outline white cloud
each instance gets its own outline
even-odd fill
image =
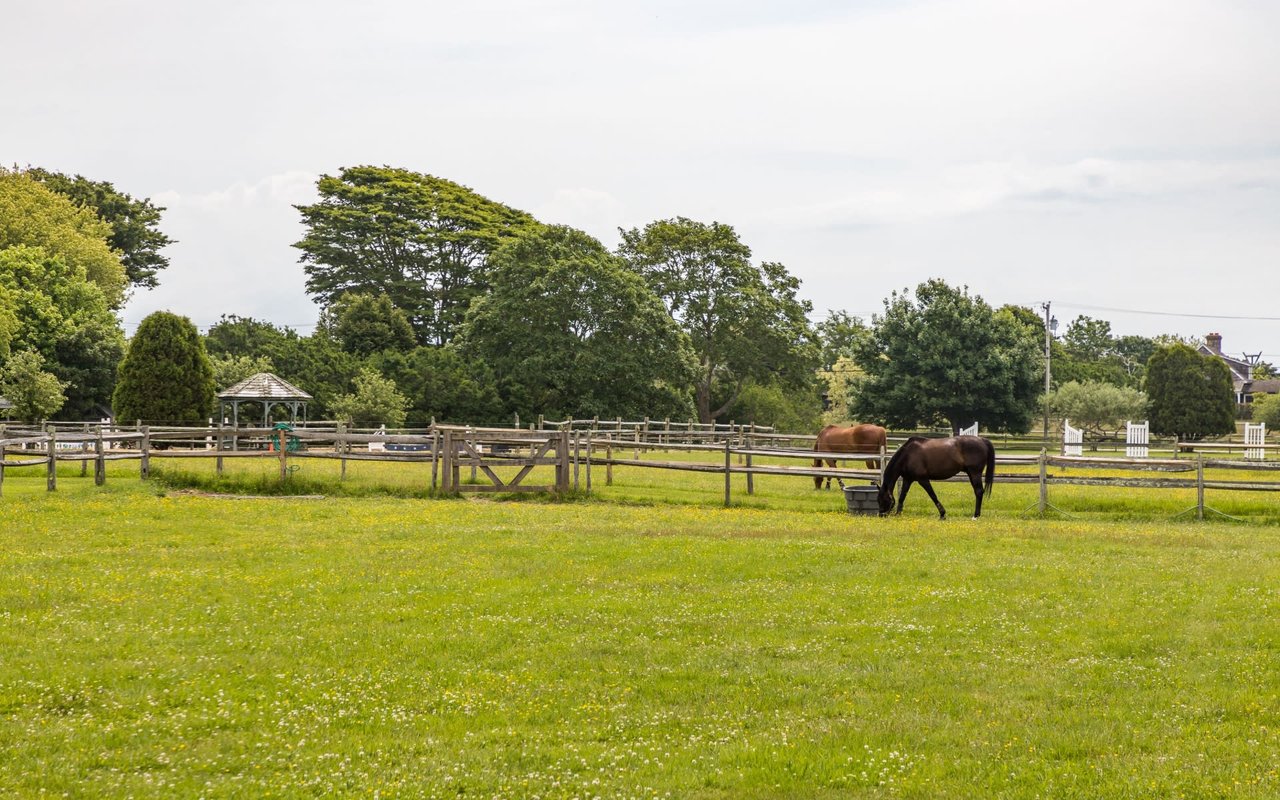
[[[1039,163],[1022,160],[951,165],[932,170],[902,171],[870,181],[873,185],[853,193],[819,203],[774,209],[768,216],[795,228],[895,224],[984,212],[1011,203],[1073,204],[1161,199],[1182,194],[1244,190],[1268,187],[1280,189],[1280,159],[1219,162],[1175,161],[1125,161],[1091,158],[1063,164]]]
[[[0,53],[1,159],[79,172],[166,205],[165,230],[179,240],[159,290],[136,298],[129,312],[160,302],[205,320],[224,312],[252,313],[291,323],[314,319],[292,243],[302,233],[292,204],[308,200],[315,175],[357,163],[391,164],[447,177],[548,220],[575,225],[612,244],[616,230],[679,214],[732,223],[760,257],[787,262],[821,306],[873,310],[886,292],[934,275],[1016,299],[1121,294],[1131,304],[1236,308],[1275,295],[1280,246],[1277,162],[1280,156],[1280,4],[1259,0],[916,0],[845,3],[834,0],[674,0],[612,5],[579,0],[444,3],[233,0],[205,6],[137,0],[105,6],[52,0],[16,9],[12,24],[33,35],[9,38]],[[1271,329],[1225,336],[1243,346],[1255,335],[1280,354],[1280,337]],[[38,32],[58,31],[54,50]]]

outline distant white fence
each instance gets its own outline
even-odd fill
[[[1063,436],[1063,455],[1070,456],[1082,456],[1083,430],[1070,426],[1069,419],[1064,419]]]
[[[1147,458],[1149,454],[1150,435],[1149,430],[1149,420],[1138,423],[1127,421],[1126,426],[1126,456],[1130,458]]]
[[[975,421],[972,425],[959,431],[959,435],[968,435],[977,436],[979,428],[978,422]]]
[[[1265,451],[1262,447],[1265,443],[1266,429],[1265,423],[1245,423],[1244,430],[1244,438],[1246,447],[1244,459],[1260,461],[1265,459]]]

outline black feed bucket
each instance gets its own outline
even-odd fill
[[[858,515],[869,515],[874,516],[879,514],[878,499],[878,485],[868,486],[845,486],[844,491],[848,513]]]

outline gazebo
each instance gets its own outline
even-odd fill
[[[232,425],[239,428],[239,406],[243,403],[258,403],[262,405],[263,427],[270,427],[270,414],[273,407],[280,405],[288,407],[290,411],[290,421],[294,423],[299,422],[299,414],[301,410],[302,421],[306,421],[306,404],[312,396],[273,374],[264,372],[256,374],[219,393],[220,409],[220,416],[225,416],[226,405],[230,404]]]

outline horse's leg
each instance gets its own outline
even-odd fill
[[[946,515],[945,509],[939,500],[928,479],[920,478],[919,482],[939,511],[940,519],[945,519]]]
[[[837,462],[834,460],[828,460],[826,463],[828,467],[833,469],[837,467]],[[830,488],[831,478],[829,475],[826,479],[826,489],[829,490]],[[837,476],[838,482],[840,480]],[[842,488],[843,486],[842,482],[841,484]]]
[[[984,490],[981,470],[971,471],[968,474],[975,497],[975,508],[974,519],[978,519],[981,515],[981,511],[984,494]]]
[[[904,475],[903,480],[902,488],[899,495],[897,506],[895,511],[895,515],[899,515],[902,513],[906,497],[909,489],[913,482],[913,479]]]
[[[815,485],[815,490],[822,490],[823,479],[821,475],[814,475]],[[816,469],[820,469],[823,464],[822,460],[815,458],[813,462],[813,467]]]

